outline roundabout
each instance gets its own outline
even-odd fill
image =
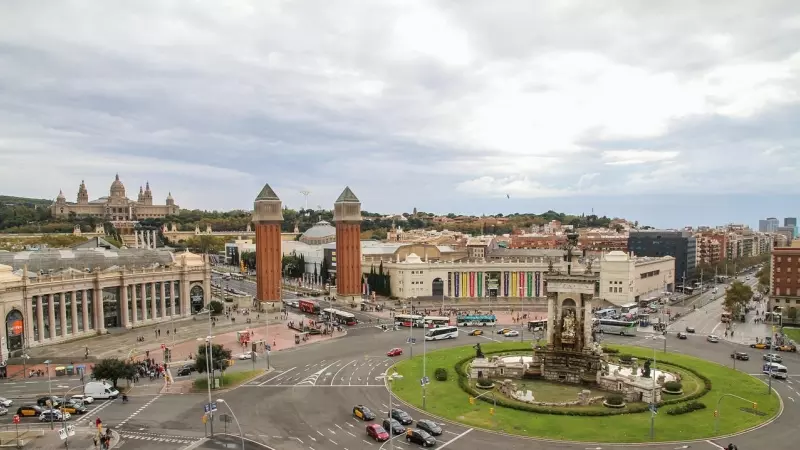
[[[569,405],[568,398],[553,397],[551,393],[559,385],[545,381],[525,381],[536,398],[538,385],[552,396],[536,404],[522,402],[502,393],[496,385],[494,389],[479,389],[469,378],[464,361],[474,361],[475,352],[470,345],[428,352],[428,372],[443,367],[449,374],[447,381],[432,380],[426,386],[426,413],[472,427],[521,436],[567,441],[630,443],[649,443],[651,413],[646,403],[633,402],[619,408],[605,406],[603,400],[610,398],[610,393],[602,390],[592,391],[592,396],[599,396],[600,402],[586,405]],[[654,422],[654,440],[668,442],[706,439],[733,434],[756,427],[773,419],[780,410],[780,401],[776,395],[768,395],[762,382],[742,372],[690,356],[658,352],[656,364],[663,364],[664,371],[682,374],[684,392],[662,395]],[[389,370],[404,376],[392,383],[392,391],[402,401],[416,408],[422,408],[422,388],[418,380],[422,375],[423,356],[417,356],[397,363]],[[515,343],[491,343],[482,346],[487,357],[493,354],[514,358],[531,352],[530,345]],[[609,350],[644,359],[653,352],[630,346],[610,346]],[[685,408],[685,404],[693,403],[705,405],[704,409]],[[721,404],[717,410],[718,395],[729,394]],[[580,388],[572,388],[570,395]],[[711,389],[706,389],[706,380]]]

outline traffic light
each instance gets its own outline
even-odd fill
[[[718,417],[719,415],[719,414],[718,410],[715,410],[714,413],[714,417]]]
[[[753,409],[756,410],[757,410],[758,406],[757,402],[753,402]]]
[[[490,415],[494,415],[495,413],[495,411],[493,407],[488,409],[490,410],[489,411]]]
[[[475,398],[471,396],[469,398],[469,403],[472,405],[476,404],[475,403]]]

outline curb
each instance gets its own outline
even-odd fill
[[[785,406],[782,398],[774,387],[772,392],[778,397],[779,403],[779,410],[771,419],[767,421],[747,429],[728,434],[703,438],[688,439],[679,441],[631,442],[622,443],[610,442],[577,441],[567,440],[559,440],[514,434],[473,426],[432,414],[413,405],[394,394],[388,387],[386,377],[390,370],[394,369],[397,363],[386,369],[384,373],[384,386],[393,399],[411,409],[446,423],[469,428],[506,437],[529,440],[532,441],[559,444],[582,445],[608,445],[620,447],[650,447],[668,445],[679,445],[689,443],[695,443],[706,442],[713,439],[724,439],[743,435],[767,427],[783,415]],[[724,365],[710,361],[706,361],[725,367]],[[762,382],[764,381],[754,377]]]

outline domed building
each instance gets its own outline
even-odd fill
[[[336,228],[328,222],[323,220],[318,222],[301,235],[299,241],[309,245],[320,245],[335,242],[336,238]]]
[[[153,205],[153,195],[148,182],[140,188],[139,195],[136,201],[127,198],[125,187],[117,174],[110,187],[109,195],[93,200],[89,200],[88,189],[82,180],[78,190],[76,202],[68,202],[61,191],[55,201],[50,208],[54,217],[67,217],[72,213],[79,217],[93,216],[110,221],[136,221],[151,218],[162,218],[166,216],[178,214],[179,208],[175,203],[170,193],[167,197],[164,205]]]

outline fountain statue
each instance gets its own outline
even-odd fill
[[[574,310],[566,311],[562,320],[562,339],[571,341],[575,338],[576,332],[576,318]]]
[[[641,371],[641,374],[643,378],[650,378],[651,374],[651,370],[650,365],[651,367],[651,362],[652,361],[649,360],[645,361],[644,366]]]
[[[485,356],[482,351],[480,343],[478,343],[473,347],[476,351],[476,358],[479,359],[483,359],[486,357]]]

